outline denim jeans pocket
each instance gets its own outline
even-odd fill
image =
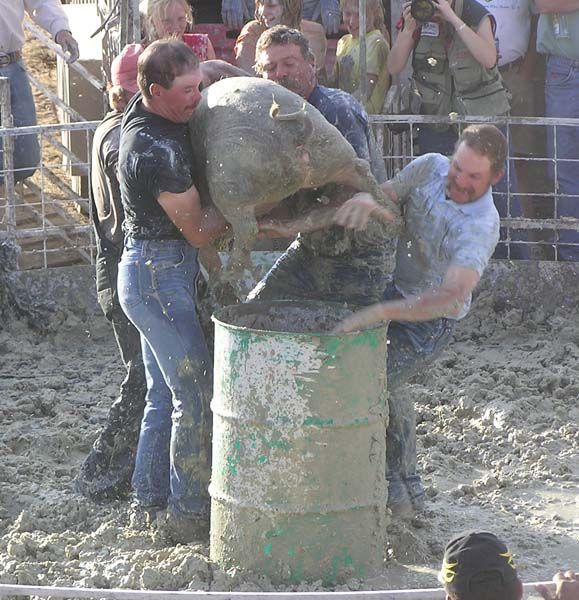
[[[554,86],[565,85],[569,83],[573,80],[573,68],[570,66],[558,64],[550,64],[546,72],[545,85],[550,86]]]

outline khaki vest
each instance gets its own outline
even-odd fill
[[[508,95],[496,65],[490,69],[484,68],[472,55],[458,34],[453,32],[449,47],[445,48],[444,40],[441,36],[435,37],[421,35],[413,53],[413,80],[422,101],[422,114],[447,116],[451,112],[471,116],[501,116],[507,114],[510,109]],[[462,14],[463,0],[455,0],[454,9],[459,18]]]

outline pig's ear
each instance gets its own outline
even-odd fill
[[[310,162],[310,154],[306,147],[304,146],[298,146],[297,145],[296,150],[297,157],[299,161],[305,164],[309,164]]]

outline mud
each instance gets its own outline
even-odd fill
[[[474,526],[488,528],[508,540],[524,581],[550,579],[555,569],[579,565],[579,409],[578,405],[579,311],[568,284],[576,280],[568,276],[560,281],[548,280],[541,287],[522,276],[519,286],[506,287],[501,280],[490,280],[477,299],[472,313],[458,326],[454,341],[434,367],[406,387],[417,405],[419,462],[428,490],[427,512],[409,524],[393,523],[388,528],[387,560],[381,576],[362,581],[353,577],[334,589],[394,589],[404,587],[435,587],[444,542],[458,530]],[[0,335],[0,582],[8,583],[138,588],[253,591],[278,589],[321,590],[322,583],[275,588],[266,577],[245,578],[234,569],[225,572],[208,563],[208,539],[189,546],[170,547],[150,533],[128,528],[129,503],[120,502],[98,505],[86,501],[73,492],[72,480],[106,415],[123,376],[112,334],[104,318],[85,312],[57,312],[46,334],[39,334],[18,320]],[[525,301],[514,302],[518,288],[529,288]],[[560,289],[569,295],[571,302],[562,307]]]
[[[215,315],[219,321],[231,325],[261,331],[296,333],[328,333],[343,319],[352,314],[352,310],[347,307],[336,304],[331,306],[320,303],[309,303],[307,307],[297,302],[267,302],[257,302],[242,306],[225,307]]]

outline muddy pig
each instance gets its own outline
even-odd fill
[[[248,77],[237,77],[219,81],[206,89],[190,123],[193,150],[198,168],[205,163],[204,178],[198,183],[202,199],[209,197],[232,226],[234,238],[233,250],[224,277],[233,285],[249,262],[249,255],[258,234],[257,220],[281,201],[301,189],[318,187],[331,183],[339,184],[370,193],[382,204],[398,214],[400,210],[384,197],[365,160],[359,159],[352,147],[335,127],[328,122],[319,111],[298,95],[271,81]],[[392,226],[394,236],[396,227]]]

